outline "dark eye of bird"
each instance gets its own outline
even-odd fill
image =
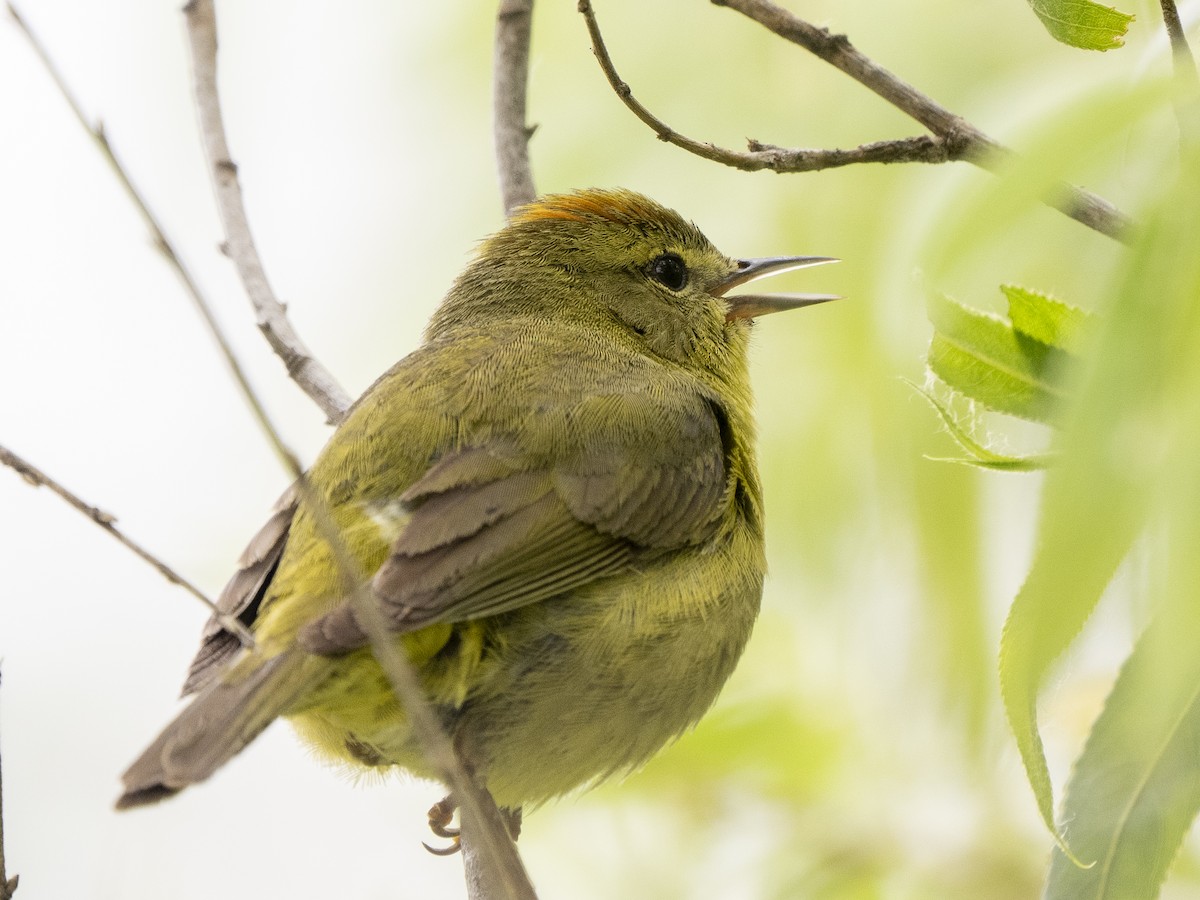
[[[688,279],[688,270],[683,260],[675,253],[664,253],[651,261],[646,270],[648,275],[672,291],[680,291],[686,286]]]

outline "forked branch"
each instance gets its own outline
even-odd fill
[[[590,0],[579,0],[578,7],[585,19],[596,56],[611,86],[624,104],[663,140],[704,158],[746,171],[769,169],[776,172],[803,172],[864,162],[914,162],[937,163],[963,160],[996,172],[1012,152],[859,52],[844,35],[834,35],[765,0],[711,0],[740,12],[848,74],[931,131],[931,135],[868,144],[848,150],[786,149],[752,141],[748,152],[733,151],[687,137],[674,130],[634,98],[628,85],[619,77],[602,37]],[[1043,201],[1085,225],[1118,240],[1128,241],[1131,224],[1126,216],[1102,198],[1077,187],[1061,182]]]

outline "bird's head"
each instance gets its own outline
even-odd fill
[[[617,329],[653,354],[685,366],[702,365],[711,354],[724,355],[731,344],[744,349],[746,333],[754,317],[837,299],[827,294],[751,294],[730,292],[759,277],[834,260],[810,256],[734,259],[722,254],[693,223],[646,197],[630,191],[594,189],[549,196],[519,209],[506,227],[483,243],[478,259],[463,275],[430,325],[431,335],[454,321],[521,315],[590,322],[607,331]]]

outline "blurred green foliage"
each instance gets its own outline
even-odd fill
[[[1184,387],[1192,366],[1180,367],[1196,329],[1186,319],[1200,291],[1171,253],[1199,258],[1200,235],[1167,211],[1193,190],[1187,179],[1163,189],[1180,169],[1169,64],[1154,3],[1143,1],[1121,54],[1078,54],[1053,42],[1020,4],[995,4],[979,30],[972,11],[938,0],[903,7],[812,2],[795,12],[832,30],[1020,153],[999,177],[957,167],[860,167],[801,176],[741,175],[666,148],[610,99],[595,98],[596,123],[572,128],[565,97],[600,73],[570,68],[578,62],[580,23],[541,9],[536,20],[533,118],[543,123],[533,148],[540,188],[618,182],[647,191],[691,215],[729,253],[822,252],[846,261],[799,287],[839,291],[849,299],[818,310],[763,323],[754,354],[773,577],[747,658],[713,714],[636,777],[531,820],[525,854],[547,892],[592,897],[1030,898],[1042,889],[1053,844],[1037,814],[1053,809],[1049,784],[1063,784],[1098,711],[1096,679],[1116,678],[1116,666],[1051,667],[1067,645],[1076,657],[1110,659],[1134,635],[1106,623],[1079,638],[1081,626],[1149,516],[1172,534],[1178,556],[1195,508],[1189,429],[1136,414],[1170,384],[1173,399],[1195,406]],[[739,147],[741,135],[783,145],[842,146],[918,132],[882,101],[737,14],[673,2],[649,10],[620,1],[598,7],[621,76],[648,107],[688,136]],[[968,307],[994,303],[1005,289],[1013,325],[1005,325],[1016,344],[1032,340],[1080,356],[1078,409],[1053,399],[1034,418],[1066,421],[1062,433],[986,414],[976,416],[984,447],[1007,459],[1048,450],[1067,455],[1048,475],[984,472],[933,460],[955,451],[936,416],[901,379],[922,382],[926,348],[938,319],[926,319],[925,302],[951,293]],[[1085,769],[1068,792],[1067,837],[1082,858],[1099,858],[1095,847],[1110,841],[1114,864],[1134,867],[1120,891],[1059,887],[1085,876],[1057,854],[1051,896],[1152,896],[1197,803],[1186,761],[1190,663],[1162,671],[1131,662],[1117,697],[1180,698],[1155,720],[1163,739],[1143,749],[1134,770],[1157,790],[1123,787],[1141,815],[1113,827]],[[1038,637],[1031,657],[1005,662],[1008,689],[1027,698],[1028,717],[1020,744],[1027,761],[1044,736],[1047,780],[1035,799],[1004,720],[996,672],[1002,620],[1034,564],[1014,617],[1035,606],[1029,626]],[[1174,238],[1142,231],[1133,250],[1089,231],[1041,203],[1059,181],[1086,184],[1142,222],[1167,221]],[[1161,576],[1163,594],[1127,578],[1107,592],[1139,611],[1191,590],[1183,574],[1168,573],[1157,530],[1138,544],[1139,560]],[[1119,766],[1131,729],[1149,727],[1137,708],[1111,700],[1080,766]],[[1183,894],[1200,888],[1194,848],[1186,843],[1167,888]],[[1035,732],[1034,704],[1048,672],[1059,672],[1054,708]],[[573,829],[614,818],[610,844],[574,845]],[[1158,844],[1138,827],[1162,813],[1168,830]],[[1136,359],[1159,357],[1153,384],[1149,370],[1126,382]],[[1094,351],[1084,352],[1073,325],[1086,318]],[[1036,302],[1052,293],[1090,312]],[[592,857],[614,851],[621,862],[601,869]],[[574,74],[552,81],[538,74],[564,67]],[[1144,303],[1172,314],[1143,316]]]

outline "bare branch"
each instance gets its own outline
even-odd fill
[[[589,2],[584,0],[577,5],[585,19],[598,61],[614,92],[630,111],[655,132],[659,139],[677,146],[703,158],[746,171],[772,170],[778,173],[804,172],[867,162],[919,162],[939,163],[955,158],[961,158],[962,147],[952,147],[940,138],[925,136],[868,144],[848,150],[788,149],[749,140],[749,152],[736,151],[693,139],[673,129],[635,98],[629,85],[621,79],[616,70]]]
[[[528,154],[528,143],[535,129],[526,125],[526,103],[533,0],[500,0],[496,23],[493,80],[494,143],[500,185],[505,214],[510,216],[516,207],[532,202],[537,196]]]
[[[628,85],[619,78],[602,37],[590,0],[579,0],[578,7],[585,19],[592,40],[594,52],[611,86],[627,107],[662,139],[701,157],[747,171],[767,169],[781,173],[805,172],[860,163],[924,162],[935,163],[964,160],[995,172],[1012,152],[858,52],[843,35],[832,35],[763,0],[711,0],[716,4],[734,8],[841,69],[931,130],[933,135],[870,143],[849,150],[785,149],[751,140],[748,152],[733,151],[687,137],[673,130],[634,98]],[[1044,201],[1089,227],[1126,242],[1131,225],[1128,219],[1106,200],[1062,182]]]
[[[151,233],[156,248],[161,252],[178,276],[190,297],[201,307],[206,306],[196,281],[174,249],[158,219],[116,155],[107,137],[102,123],[91,123],[46,49],[19,12],[11,3],[6,3],[8,12],[24,35],[81,126],[94,141],[123,189]]]
[[[1160,0],[1164,22],[1169,38],[1177,69],[1183,68],[1190,71],[1190,75],[1185,76],[1195,80],[1197,76],[1197,71],[1180,17],[1174,0]]]
[[[159,220],[115,153],[101,125],[90,125],[81,107],[42,44],[29,28],[15,8],[9,3],[8,10],[27,38],[82,127],[96,143],[128,197],[151,232],[155,245],[175,272],[218,346],[229,369],[251,407],[251,411],[278,454],[290,468],[298,469],[298,462],[278,438],[278,434],[249,384],[248,379],[229,343],[217,323],[210,303],[199,288],[198,283],[167,236]],[[205,597],[204,603],[212,605]]]
[[[12,469],[22,476],[28,483],[36,487],[46,487],[107,532],[119,542],[152,567],[170,582],[181,587],[208,608],[226,630],[237,636],[238,640],[246,647],[254,647],[254,639],[241,622],[219,610],[216,604],[197,587],[147,550],[124,534],[116,525],[116,520],[114,516],[86,502],[34,466],[5,447],[0,446],[0,464]]]
[[[227,144],[216,82],[217,34],[212,0],[193,0],[184,7],[193,65],[194,84],[203,142],[226,238],[224,250],[234,263],[256,313],[258,325],[274,351],[283,361],[290,376],[323,411],[331,423],[339,422],[352,401],[326,369],[312,355],[292,327],[284,306],[274,295],[252,237],[244,206],[236,165],[232,160]]]
[[[962,148],[951,145],[941,138],[929,134],[905,138],[874,142],[849,149],[817,149],[783,148],[753,140],[748,141],[750,152],[743,155],[763,164],[755,168],[767,168],[779,173],[798,173],[865,163],[942,163],[963,158]]]
[[[11,879],[7,877],[4,841],[3,796],[2,765],[0,765],[0,900],[11,900],[18,886],[19,876],[14,875]]]
[[[828,30],[814,26],[768,0],[711,0],[716,5],[729,7],[752,19],[786,40],[795,43],[856,80],[927,128],[950,145],[963,147],[959,157],[993,172],[1001,165],[1003,158],[1011,152],[965,120],[946,109],[857,50],[845,35],[831,34]],[[1122,212],[1103,198],[1075,186],[1061,182],[1043,201],[1092,229],[1126,243],[1131,239],[1132,223]]]
[[[1182,143],[1186,147],[1200,142],[1200,78],[1174,0],[1160,0],[1164,23],[1170,42],[1176,79],[1180,92],[1176,99],[1176,111]]]

